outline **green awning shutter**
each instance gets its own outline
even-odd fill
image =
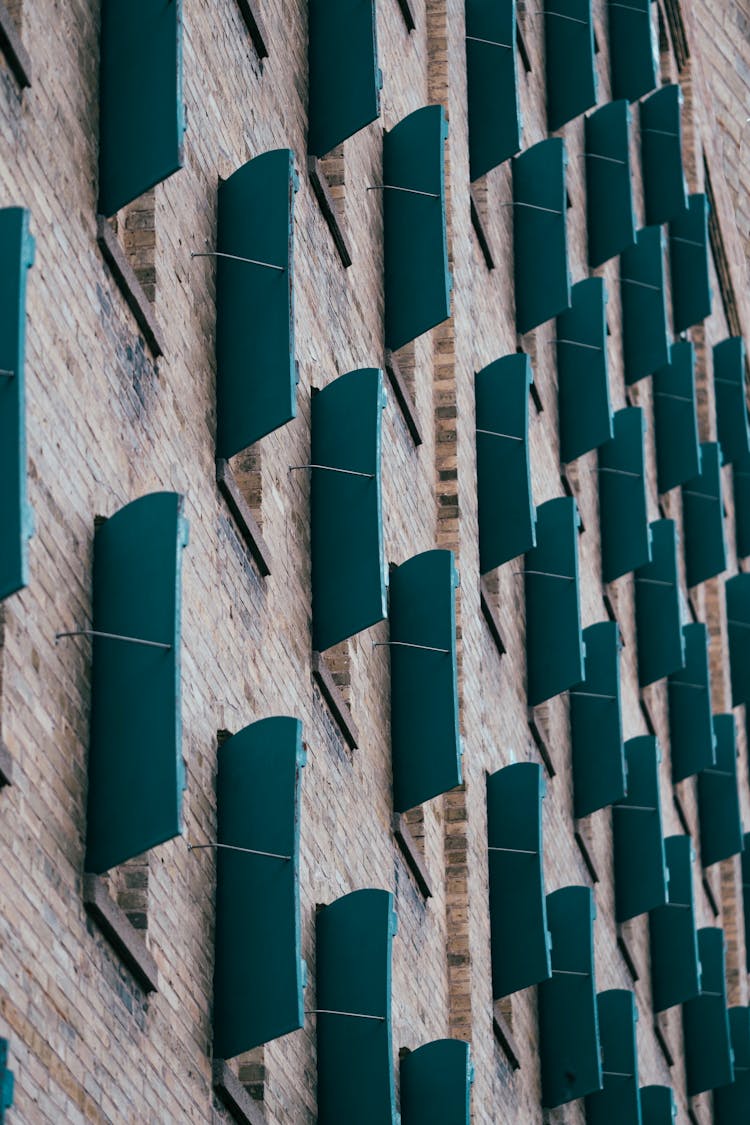
[[[704,194],[694,194],[689,196],[687,209],[673,218],[669,226],[669,239],[672,303],[674,331],[679,334],[710,316],[712,303],[709,270],[708,200]]]
[[[603,1085],[594,970],[593,926],[596,910],[592,890],[583,886],[567,886],[547,895],[547,912],[552,944],[552,978],[541,983],[538,990],[539,1042],[543,1107],[553,1107],[564,1104],[601,1089]]]
[[[474,181],[518,152],[521,144],[521,119],[519,102],[516,45],[516,5],[515,0],[465,0],[467,88],[469,139],[470,179]]]
[[[647,735],[629,739],[625,744],[627,771],[627,793],[624,799],[613,806],[613,841],[616,920],[621,923],[667,903],[667,874],[659,792],[659,771],[660,751],[655,736]]]
[[[558,316],[556,324],[557,334],[556,345],[558,381],[558,406],[561,462],[568,463],[612,438],[613,426],[609,392],[607,353],[606,286],[603,279],[592,277],[580,281],[571,288],[571,307]]]
[[[594,36],[591,5],[591,0],[544,0],[545,51],[548,131],[554,132],[595,104],[597,99],[597,86],[594,56]]]
[[[612,439],[598,448],[598,478],[602,564],[602,579],[606,584],[648,563],[651,559],[651,538],[648,520],[644,464],[645,456],[645,418],[641,407],[627,407],[614,413]]]
[[[741,856],[742,886],[744,928],[746,952],[746,969],[750,973],[750,833],[745,833],[743,837],[743,850]]]
[[[609,50],[613,99],[625,98],[632,102],[637,100],[657,86],[659,70],[658,46],[651,16],[651,0],[628,0],[627,4],[612,0],[608,0]]]
[[[390,590],[391,728],[394,798],[395,811],[403,812],[461,783],[461,748],[459,731],[456,650],[455,592],[458,582],[453,553],[447,550],[433,550],[415,556],[392,571]]]
[[[0,601],[28,584],[28,542],[33,532],[33,519],[27,498],[26,433],[25,426],[25,352],[27,272],[33,264],[35,243],[29,232],[30,213],[24,208],[1,208],[0,213],[0,482]]]
[[[725,943],[723,930],[716,927],[706,927],[698,930],[698,944],[702,975],[700,996],[685,1003],[682,1010],[685,1060],[688,1096],[693,1097],[702,1092],[732,1083],[734,1076],[728,1017],[725,972]]]
[[[5,1038],[0,1038],[0,1122],[4,1121],[4,1111],[11,1108],[13,1104],[14,1086],[14,1076],[8,1067],[8,1042]]]
[[[574,498],[563,497],[548,501],[537,508],[537,545],[525,555],[526,638],[527,660],[527,694],[529,706],[535,706],[581,682],[584,676],[579,584],[577,532],[580,520]]]
[[[574,817],[580,818],[623,798],[626,791],[625,763],[622,730],[619,668],[621,641],[617,622],[606,621],[594,624],[583,630],[586,678],[570,690],[570,708]]]
[[[745,344],[742,337],[733,337],[725,340],[713,347],[714,386],[716,406],[717,436],[722,452],[723,464],[732,463],[747,457],[750,452],[750,430],[745,392],[746,362]]]
[[[535,513],[532,499],[528,439],[528,410],[529,392],[533,377],[529,357],[523,353],[516,353],[496,360],[475,375],[478,511],[480,570],[483,574],[522,554],[535,544]]]
[[[682,140],[681,117],[682,93],[678,84],[663,86],[640,104],[641,149],[646,222],[647,226],[660,225],[673,219],[683,211],[688,203],[682,157]]]
[[[684,667],[685,660],[679,597],[676,526],[673,520],[662,519],[651,522],[652,544],[652,562],[641,568],[635,573],[635,601],[639,683],[643,687]]]
[[[638,1057],[636,1035],[638,1013],[633,992],[626,989],[612,989],[597,994],[597,1004],[602,1060],[603,1089],[585,1097],[586,1125],[641,1125],[640,1100],[638,1082]]]
[[[379,117],[381,77],[377,61],[376,17],[374,0],[308,0],[308,61],[309,65],[308,152],[320,157]]]
[[[701,472],[682,486],[686,576],[688,588],[721,574],[727,566],[724,532],[724,508],[722,494],[721,467],[721,451],[717,442],[705,442],[700,445],[701,457]]]
[[[712,717],[708,646],[709,640],[706,624],[698,622],[683,626],[685,661],[684,668],[670,674],[668,678],[669,733],[673,784],[677,783],[713,765],[715,761],[715,740]]]
[[[297,186],[293,152],[281,148],[253,158],[220,184],[218,198],[218,250],[221,256],[217,260],[216,333],[217,367],[217,456],[227,459],[296,417],[296,372],[294,340],[292,225],[293,201]]]
[[[444,158],[448,127],[444,107],[430,104],[410,114],[384,135],[383,147],[384,245],[385,340],[388,348],[395,350],[449,318],[451,281],[447,247]]]
[[[353,892],[318,910],[316,921],[317,1041],[318,1125],[397,1125],[391,1038],[391,970],[392,944],[397,926],[392,894],[383,890],[366,889]]]
[[[665,493],[696,476],[700,471],[700,456],[695,383],[695,354],[692,342],[685,340],[672,345],[670,351],[670,363],[656,371],[653,378],[655,440],[658,492]]]
[[[562,138],[549,138],[523,151],[512,160],[514,267],[517,330],[522,335],[569,308],[571,299],[566,227],[565,147]]]
[[[620,284],[623,324],[623,347],[626,384],[630,385],[651,374],[670,361],[665,294],[664,265],[664,238],[660,226],[642,228],[638,233],[636,244],[623,252],[620,263]]]
[[[737,755],[735,721],[732,713],[713,715],[713,722],[716,738],[716,762],[698,774],[698,804],[702,866],[706,867],[740,853],[744,846],[737,774]]]
[[[728,579],[725,584],[728,633],[728,640],[733,707],[750,702],[750,573],[740,573]]]
[[[584,138],[585,152],[588,246],[588,260],[591,267],[599,266],[634,244],[636,239],[636,226],[632,190],[629,137],[630,111],[627,99],[607,103],[586,117]]]
[[[695,857],[691,839],[688,835],[675,835],[665,839],[665,849],[668,872],[668,903],[649,912],[651,981],[654,1012],[660,1012],[691,1000],[700,994],[701,973],[698,951],[695,904],[692,875],[692,864]]]
[[[498,999],[549,978],[551,970],[544,887],[542,844],[542,802],[546,788],[540,765],[530,762],[510,764],[487,777],[489,897],[493,999]]]
[[[182,0],[128,0],[103,0],[101,7],[99,135],[99,212],[110,216],[182,167],[185,120],[182,96]]]
[[[651,1085],[640,1089],[642,1125],[674,1125],[674,1120],[676,1116],[676,1107],[673,1089],[668,1086]]]
[[[181,735],[180,639],[181,627],[181,555],[187,540],[187,523],[182,514],[183,500],[177,493],[165,492],[146,495],[125,506],[97,528],[94,536],[93,630],[153,642],[148,645],[94,636],[92,652],[92,692],[85,871],[99,874],[175,836],[182,832],[181,805],[184,786]]]
[[[428,1043],[402,1056],[400,1066],[400,1093],[401,1125],[470,1125],[470,1098],[473,1075],[469,1043],[456,1039],[443,1039]]]
[[[384,555],[381,501],[381,422],[385,399],[382,371],[372,368],[353,371],[338,377],[311,398],[311,462],[314,467],[311,474],[311,539],[313,650],[322,651],[383,619],[387,614],[386,590],[387,578]]]
[[[733,487],[735,516],[736,548],[738,558],[745,558],[750,556],[750,453],[736,459],[733,465]]]
[[[750,1008],[737,1006],[730,1008],[728,1014],[730,1030],[730,1037],[734,1060],[734,1080],[731,1084],[715,1088],[713,1095],[714,1125],[737,1125],[750,1120]]]
[[[214,1056],[228,1059],[303,1026],[303,989],[307,970],[302,960],[299,891],[299,847],[300,775],[306,756],[302,746],[302,722],[292,717],[274,717],[251,724],[222,744],[218,752],[217,801],[218,839],[217,870],[214,987]]]

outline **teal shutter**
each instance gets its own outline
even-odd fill
[[[612,989],[597,994],[597,1004],[601,1046],[603,1086],[602,1090],[586,1096],[585,1103],[587,1125],[641,1125],[641,1115],[638,1079],[638,1057],[636,1035],[638,1013],[633,992],[626,989]]]
[[[730,1029],[730,1038],[734,1061],[734,1081],[730,1084],[714,1089],[713,1097],[714,1125],[737,1125],[741,1122],[750,1120],[750,1008],[737,1006],[729,1009],[728,1014]]]
[[[313,396],[311,410],[311,461],[313,465],[311,481],[311,538],[313,649],[320,652],[385,618],[387,614],[386,592],[387,580],[384,557],[381,500],[381,445],[382,415],[386,400],[381,370],[369,368],[343,374]]]
[[[516,44],[516,2],[511,0],[465,0],[467,87],[470,177],[474,181],[518,152],[521,144],[521,119],[519,103]]]
[[[217,457],[229,458],[296,417],[296,373],[294,334],[292,233],[293,229],[293,201],[297,186],[293,152],[287,148],[264,153],[247,162],[220,184],[218,199],[218,251],[216,307],[217,395]]]
[[[651,17],[651,0],[628,0],[627,4],[614,0],[608,0],[609,49],[612,93],[613,99],[625,98],[632,102],[637,100],[657,86],[659,62],[658,47]]]
[[[607,621],[594,624],[583,630],[586,678],[570,690],[570,710],[574,817],[582,818],[623,798],[626,791],[625,761],[622,728],[619,666],[621,643],[619,628],[616,622]]]
[[[384,253],[385,340],[388,348],[395,350],[449,318],[451,281],[447,247],[444,158],[448,127],[444,107],[430,104],[410,114],[384,135],[383,150],[384,201],[383,205]]]
[[[93,630],[156,643],[147,646],[103,637],[93,638],[91,727],[88,774],[88,801],[85,870],[99,874],[181,833],[181,806],[184,783],[181,740],[180,638],[181,626],[181,555],[187,540],[187,523],[182,514],[183,498],[172,492],[148,494],[120,509],[96,530],[94,541]]]
[[[593,925],[596,912],[592,891],[585,886],[567,886],[547,895],[547,912],[552,943],[552,978],[541,983],[538,990],[539,1042],[543,1106],[551,1108],[572,1101],[603,1087],[594,968]]]
[[[101,0],[99,139],[99,212],[108,217],[182,167],[185,121],[182,94],[182,0]]]
[[[308,0],[309,119],[308,152],[320,157],[379,117],[381,78],[377,61],[375,0]]]
[[[33,520],[27,497],[26,437],[25,422],[25,348],[27,272],[33,264],[35,243],[29,232],[30,213],[22,208],[1,208],[0,216],[0,601],[26,586],[29,579],[28,542],[33,532]]]
[[[708,218],[709,208],[707,197],[701,194],[694,194],[689,196],[687,209],[673,218],[669,225],[669,241],[673,319],[675,333],[680,334],[710,316],[712,303],[709,270]]]
[[[569,308],[571,299],[566,227],[565,147],[562,138],[549,138],[523,151],[512,160],[514,265],[517,331],[523,335]]]
[[[544,885],[542,843],[542,803],[546,786],[538,763],[524,762],[509,765],[487,777],[489,898],[493,1000],[500,998],[549,978],[551,971]]]
[[[665,850],[668,873],[668,903],[649,912],[651,981],[654,1012],[661,1012],[692,999],[700,994],[701,972],[698,951],[695,902],[692,876],[693,848],[691,838],[686,835],[675,835],[665,839]]]
[[[745,395],[746,357],[744,340],[740,337],[733,337],[725,340],[713,347],[714,388],[716,405],[717,436],[722,452],[723,464],[732,463],[747,457],[750,453],[750,428],[748,424],[748,411]]]
[[[708,645],[709,639],[705,624],[697,622],[683,626],[685,662],[684,668],[671,673],[668,678],[669,734],[673,783],[677,783],[713,765],[715,761],[715,739],[712,719]]]
[[[648,735],[629,739],[625,744],[627,771],[627,795],[613,806],[613,841],[616,920],[621,923],[667,903],[667,874],[659,792],[659,771],[660,751],[655,737]]]
[[[608,378],[606,309],[607,293],[604,279],[591,277],[576,283],[571,289],[571,307],[556,318],[557,338],[558,406],[561,462],[567,463],[601,445],[612,437],[613,427]]]
[[[737,753],[735,723],[733,713],[713,715],[713,722],[716,738],[716,762],[698,774],[698,806],[701,848],[701,861],[704,868],[743,852],[744,844],[737,774]]]
[[[641,407],[627,407],[614,413],[612,439],[598,448],[598,478],[602,564],[602,580],[608,583],[648,563],[651,558],[650,531],[648,521],[645,476],[645,418]]]
[[[516,353],[496,360],[475,375],[478,515],[480,570],[483,574],[522,554],[535,544],[535,516],[531,490],[528,436],[528,411],[529,393],[533,377],[529,357],[523,353]]]
[[[594,36],[591,5],[591,0],[544,0],[542,6],[544,11],[545,49],[548,133],[554,132],[595,104],[597,99],[597,86],[594,56]]]
[[[537,545],[525,555],[526,637],[527,659],[527,694],[529,706],[535,706],[581,682],[584,676],[577,545],[579,517],[575,502],[572,498],[564,497],[548,501],[537,508]]]
[[[303,989],[306,969],[302,960],[299,891],[300,772],[305,763],[301,722],[295,718],[275,717],[254,722],[222,744],[218,752],[217,801],[218,839],[217,870],[214,987],[214,1056],[228,1059],[303,1026]]]
[[[394,799],[395,811],[403,812],[461,783],[461,749],[459,729],[456,652],[455,590],[458,584],[453,553],[447,550],[433,550],[415,556],[392,571],[390,590],[391,726]]]
[[[735,459],[732,472],[735,516],[736,548],[738,558],[745,558],[750,556],[750,454]]]
[[[620,264],[620,285],[623,323],[622,327],[625,376],[625,383],[630,385],[651,374],[669,362],[669,340],[667,324],[664,271],[664,242],[661,227],[653,226],[638,231],[636,245],[628,248],[622,254]]]
[[[391,968],[392,944],[397,922],[391,893],[381,890],[368,889],[351,892],[317,911],[316,935],[318,1111],[318,1125],[397,1125],[391,1038]]]
[[[742,886],[744,928],[746,952],[746,969],[750,973],[750,833],[745,833],[743,837],[743,850],[741,856]]]
[[[700,996],[687,1002],[683,1007],[683,1034],[688,1097],[693,1097],[702,1092],[732,1083],[734,1079],[734,1072],[730,1039],[725,976],[725,945],[723,929],[706,926],[698,931],[698,943],[702,977]]]
[[[682,93],[678,84],[663,86],[640,104],[641,149],[644,191],[646,226],[660,225],[678,216],[688,204],[682,158],[682,138],[681,117]]]
[[[692,342],[685,340],[672,345],[670,351],[670,363],[654,373],[653,381],[655,437],[658,492],[664,493],[696,476],[700,471],[700,456],[695,383],[695,354]]]
[[[724,532],[724,511],[721,476],[721,452],[718,443],[701,443],[701,472],[682,486],[686,576],[688,587],[692,587],[723,572],[727,566]]]
[[[627,100],[620,100],[603,105],[585,119],[585,154],[588,244],[588,260],[591,267],[600,266],[636,242],[636,226],[632,190],[629,137],[630,111]]]
[[[635,601],[639,683],[643,687],[684,667],[685,659],[680,610],[677,555],[677,533],[674,521],[664,519],[651,522],[652,544],[652,562],[637,571],[635,577]]]
[[[726,580],[725,586],[732,699],[732,707],[750,702],[750,573],[740,573]]]
[[[8,1068],[7,1064],[8,1058],[8,1042],[5,1038],[0,1038],[0,1124],[4,1121],[4,1111],[11,1108],[13,1104],[14,1084],[14,1075]]]
[[[669,1086],[653,1085],[641,1088],[640,1093],[641,1103],[642,1125],[674,1125],[676,1114],[676,1107],[673,1089]]]
[[[400,1065],[401,1125],[470,1125],[470,1096],[473,1077],[473,1066],[470,1060],[470,1048],[467,1042],[456,1039],[443,1039],[428,1043],[402,1056]]]

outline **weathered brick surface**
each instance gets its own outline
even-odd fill
[[[154,363],[96,245],[98,5],[94,0],[14,0],[10,5],[34,64],[34,84],[23,96],[0,59],[0,204],[30,208],[38,258],[29,280],[27,347],[29,490],[36,517],[29,588],[6,603],[0,657],[0,732],[14,759],[14,785],[0,792],[0,1031],[9,1040],[19,1122],[179,1123],[227,1120],[211,1089],[214,855],[185,845],[216,838],[214,789],[217,733],[274,713],[300,716],[309,753],[302,789],[301,854],[302,941],[311,979],[304,1006],[315,1007],[314,908],[362,885],[393,889],[399,918],[393,965],[393,1052],[450,1034],[470,1038],[476,1070],[471,1112],[476,1125],[541,1122],[535,989],[515,995],[504,1007],[522,1062],[514,1072],[493,1035],[487,906],[485,775],[514,760],[541,760],[526,709],[522,560],[502,566],[490,584],[507,652],[501,658],[479,608],[473,372],[520,345],[532,355],[540,410],[530,410],[532,481],[536,504],[562,494],[557,427],[554,321],[518,340],[514,319],[510,164],[485,176],[479,203],[496,266],[489,272],[470,221],[463,0],[410,0],[418,27],[409,35],[396,0],[378,0],[378,42],[384,81],[381,118],[325,160],[354,260],[345,270],[305,174],[306,4],[301,0],[266,0],[261,5],[271,55],[260,64],[235,0],[185,4],[186,167],[123,215],[121,238],[148,289],[166,340],[165,355]],[[330,659],[362,738],[352,754],[312,680],[310,642],[309,475],[288,470],[309,460],[311,391],[354,367],[383,364],[382,192],[382,132],[429,100],[446,105],[450,251],[454,282],[451,319],[399,356],[425,439],[416,449],[392,394],[383,421],[383,501],[386,556],[392,565],[437,545],[453,548],[460,568],[459,619],[464,785],[410,817],[434,892],[425,902],[392,835],[388,657],[385,622],[342,646]],[[112,891],[141,927],[159,967],[160,991],[146,998],[85,914],[81,899],[91,650],[86,640],[53,641],[56,631],[90,623],[93,518],[161,487],[184,492],[191,533],[183,581],[183,749],[188,769],[184,835],[112,875]],[[291,146],[301,174],[294,221],[296,350],[300,371],[298,417],[235,462],[235,472],[264,532],[273,574],[260,579],[214,479],[214,261],[189,255],[216,245],[216,184],[254,154]],[[713,313],[691,336],[697,348],[701,439],[716,440],[710,348],[732,331],[750,328],[747,258],[750,223],[750,128],[745,122],[750,72],[747,14],[735,3],[683,0],[689,60],[674,50],[676,5],[654,5],[660,33],[662,81],[683,81],[686,170],[690,191],[702,190],[708,165],[733,291],[723,307],[719,271],[712,265]],[[536,710],[554,768],[543,807],[546,890],[574,883],[595,886],[597,987],[634,987],[641,1017],[638,1029],[640,1083],[673,1083],[680,1123],[688,1121],[678,1011],[660,1021],[676,1062],[670,1071],[653,1029],[645,917],[617,931],[613,914],[611,812],[596,812],[581,830],[600,881],[593,881],[574,836],[567,701],[563,696]],[[274,1125],[316,1120],[315,1017],[303,1029],[232,1064]],[[730,1003],[748,1002],[738,858],[707,873],[720,914],[715,918],[697,858],[694,870],[699,924],[726,927]],[[596,271],[608,282],[610,389],[614,409],[636,402],[646,411],[649,518],[665,513],[682,525],[680,494],[656,495],[651,381],[624,391],[617,259]],[[596,454],[589,454],[567,469],[585,529],[579,538],[583,626],[606,618],[599,547]],[[633,577],[625,576],[607,589],[621,632],[624,737],[648,731],[637,682]],[[525,146],[546,137],[542,18],[533,5],[518,5],[531,71],[519,66]],[[562,129],[568,151],[568,228],[572,280],[587,276],[583,120]],[[713,708],[730,709],[722,576],[691,592],[690,605],[709,628]],[[662,811],[667,835],[684,831],[672,793],[665,683],[643,692],[662,748]],[[594,1],[600,103],[609,97],[606,4]],[[730,467],[723,469],[729,574],[737,570]],[[744,709],[737,709],[741,803],[750,823]],[[695,780],[687,780],[676,791],[698,852]],[[632,150],[638,226],[644,222],[637,115],[634,109]],[[545,1114],[551,1124],[584,1122],[582,1103]],[[639,973],[634,983],[622,943]]]

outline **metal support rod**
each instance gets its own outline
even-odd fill
[[[12,370],[0,369],[0,375],[8,378],[12,378],[15,376],[15,372]]]
[[[730,379],[714,376],[714,383],[720,383],[726,385],[730,385],[734,387],[741,388],[742,386],[742,382]],[[0,374],[4,374],[1,371]]]
[[[450,650],[436,647],[406,642],[394,641],[386,642],[373,642],[373,647],[405,647],[422,650],[435,652],[443,654],[450,654]]]
[[[705,692],[707,689],[706,685],[702,684],[697,684],[685,681],[669,681],[669,687],[684,687],[702,691]]]
[[[82,636],[91,636],[111,639],[143,646],[159,648],[166,650],[171,650],[173,646],[171,644],[153,641],[91,629],[83,629],[71,631],[59,632],[55,634],[55,642],[62,638]]]
[[[652,813],[657,813],[658,809],[654,806],[629,805],[615,804],[612,806],[615,811],[640,811]]]
[[[337,1010],[319,1009],[307,1009],[304,1014],[330,1014],[334,1015],[354,1018],[374,1020],[380,1022],[385,1022],[385,1017],[361,1013],[341,1011]]]
[[[186,844],[189,851],[205,849],[225,849],[252,855],[289,861],[293,858],[289,855],[285,855],[236,846],[222,843],[213,842],[202,844]]]
[[[575,581],[574,576],[563,575],[551,572],[544,572],[536,570],[524,569],[526,570],[514,572],[514,574],[535,575],[543,576],[568,581]]]
[[[677,138],[679,134],[671,131],[667,131],[659,129],[650,128],[646,128],[641,130],[641,132],[655,134]]]
[[[523,442],[525,438],[500,432],[492,431],[476,427],[476,433],[484,434],[489,436],[493,436],[519,442]]]
[[[675,582],[653,579],[639,577],[635,577],[635,582],[638,583],[655,585],[670,588],[675,588]]]
[[[643,9],[634,7],[634,6],[618,2],[615,0],[610,0],[609,6],[631,11],[643,15],[649,15],[648,11]]]
[[[538,10],[530,14],[542,14],[546,16],[553,16],[567,20],[584,26],[588,26],[588,21],[582,20],[559,12]]]
[[[635,279],[626,278],[621,276],[619,278],[621,283],[631,284],[654,291],[661,292],[663,287],[642,282]]]
[[[728,619],[728,624],[735,627],[746,628],[750,628],[750,623],[736,620],[732,619]]]
[[[732,772],[715,769],[709,767],[701,771],[700,770],[701,774],[706,774],[734,779],[734,775]]]
[[[635,1076],[631,1073],[615,1072],[603,1070],[601,1074],[605,1077],[620,1078],[627,1079],[631,1079]]]
[[[704,991],[702,989],[699,995],[703,997],[723,998],[723,993],[714,991]]]
[[[437,193],[426,192],[396,185],[384,184],[380,185],[373,185],[366,188],[367,191],[376,190],[395,190],[430,198],[440,199],[440,195]]]
[[[681,236],[675,236],[670,236],[670,241],[682,243],[703,249],[704,247],[704,243],[694,240],[685,238]]]
[[[642,478],[642,474],[618,469],[607,467],[598,467],[591,470],[592,472],[609,473],[640,479]]]
[[[598,699],[608,701],[616,701],[617,696],[613,695],[599,693],[595,693],[583,691],[578,691],[571,689],[569,693],[571,696],[584,697]]]
[[[698,498],[702,498],[713,501],[719,501],[717,496],[683,488],[683,495],[686,495]]]
[[[580,341],[573,340],[566,338],[554,338],[548,343],[566,344],[588,350],[592,350],[601,352],[604,350],[600,346],[584,343]]]
[[[658,397],[665,397],[674,400],[693,404],[693,399],[689,396],[684,396],[662,391],[654,391],[654,395]]]
[[[535,856],[539,855],[539,851],[533,850],[512,848],[492,846],[488,845],[488,851],[493,852],[497,852],[528,855]]]
[[[465,37],[467,41],[471,41],[511,50],[514,48],[511,45],[470,35],[466,35]]]
[[[564,212],[558,210],[520,201],[513,201],[499,204],[502,207],[522,207],[561,216]]]
[[[191,258],[206,257],[216,257],[228,259],[269,269],[280,272],[286,272],[286,267],[281,266],[228,253],[215,251],[208,251],[206,252],[191,252]]]
[[[664,906],[665,908],[669,908],[692,909],[692,905],[690,904],[667,902]]]
[[[591,974],[590,972],[580,971],[565,970],[554,968],[552,970],[552,975],[566,975],[579,977],[590,978]]]
[[[622,166],[625,166],[627,162],[619,159],[609,157],[601,154],[585,151],[585,152],[578,154],[581,158],[591,158]]]
[[[309,469],[318,469],[348,475],[371,479],[375,479],[375,474],[356,471],[330,466],[317,464],[304,464],[302,465],[295,465],[289,466],[289,471]]]

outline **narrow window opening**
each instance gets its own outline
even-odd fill
[[[262,1106],[264,1101],[265,1083],[266,1072],[264,1062],[264,1047],[260,1046],[240,1056],[238,1060],[238,1078],[252,1099]]]
[[[319,165],[328,182],[336,216],[341,229],[345,229],[346,214],[345,209],[346,198],[345,187],[345,171],[344,144],[342,143],[319,159]]]
[[[415,341],[412,340],[399,349],[394,353],[400,374],[413,403],[415,402],[416,388],[416,354]]]
[[[425,859],[425,819],[423,806],[418,806],[409,810],[403,815],[414,844],[422,859]]]
[[[127,259],[148,301],[154,304],[156,293],[156,240],[155,217],[155,190],[152,188],[120,211],[110,222],[125,253]]]
[[[659,60],[661,81],[662,85],[667,85],[671,83],[675,80],[672,72],[672,57],[670,43],[661,5],[658,5],[658,32]]]
[[[109,874],[109,885],[110,893],[133,927],[144,934],[148,927],[149,854],[145,853],[126,862],[113,869]]]
[[[229,460],[229,464],[236,483],[242,496],[250,509],[258,527],[262,529],[262,496],[263,492],[262,479],[262,454],[260,445],[255,445],[239,453]]]
[[[328,649],[325,654],[325,659],[334,681],[344,699],[347,707],[351,708],[351,664],[349,644],[347,639]]]

